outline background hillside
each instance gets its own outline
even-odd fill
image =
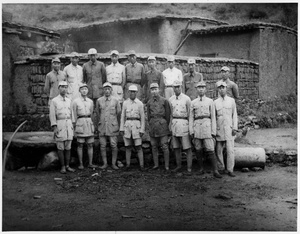
[[[298,8],[297,3],[291,3],[287,4],[281,3],[215,3],[170,3],[156,4],[145,3],[137,4],[133,3],[119,4],[112,4],[2,4],[3,11],[8,12],[13,14],[13,21],[23,23],[30,25],[43,27],[55,30],[86,25],[90,23],[101,22],[109,20],[126,19],[131,18],[155,16],[156,15],[170,15],[195,16],[215,19],[227,22],[231,24],[238,23],[242,23],[260,21],[281,24],[292,28],[297,29],[298,16],[297,13]]]

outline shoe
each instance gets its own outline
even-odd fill
[[[131,170],[130,166],[127,166],[123,169],[126,171],[130,171]]]
[[[202,169],[200,169],[197,174],[200,175],[204,175],[205,173],[206,172]]]
[[[104,163],[104,165],[99,168],[103,170],[105,169],[109,166],[107,164],[105,165]]]
[[[231,177],[236,177],[236,175],[232,172],[228,172],[228,175]]]
[[[214,171],[213,176],[216,178],[222,178],[222,177],[219,173],[215,172]]]
[[[75,169],[72,168],[68,166],[66,166],[66,171],[71,172],[75,172]]]
[[[177,172],[182,168],[180,167],[176,167],[176,168],[171,171],[173,172]]]
[[[219,170],[219,173],[222,174],[228,174],[228,171],[224,169],[225,170]]]
[[[160,168],[157,166],[155,166],[150,169],[151,170],[158,170]]]
[[[188,168],[186,175],[191,176],[192,174],[192,170],[191,169],[189,170]]]
[[[85,166],[82,165],[78,166],[79,171],[80,170],[83,170],[85,168],[83,167]]]
[[[62,167],[60,171],[61,174],[66,174],[66,168],[64,167]]]
[[[142,171],[142,172],[147,170],[142,166],[140,167],[140,171]]]
[[[115,170],[119,170],[119,167],[115,166],[117,165],[112,165],[112,168]]]

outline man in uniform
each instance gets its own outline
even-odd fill
[[[102,85],[106,80],[106,72],[105,65],[101,62],[96,60],[97,50],[93,48],[89,49],[88,54],[90,61],[87,62],[83,64],[83,79],[84,83],[87,83],[89,91],[88,96],[90,98],[93,100],[94,104],[99,97],[103,96],[103,89]]]
[[[125,72],[125,66],[119,63],[118,60],[119,56],[119,52],[117,50],[113,50],[110,54],[111,59],[112,63],[106,67],[107,78],[107,82],[111,83],[112,87],[112,96],[116,97],[119,101],[121,105],[122,104],[124,95],[123,94],[123,90],[125,87],[125,79],[126,81]]]
[[[168,136],[170,133],[169,129],[170,117],[170,106],[168,100],[158,94],[160,91],[158,83],[152,83],[150,86],[152,96],[147,104],[147,112],[149,124],[149,132],[152,149],[152,152],[154,164],[154,170],[159,168],[158,153],[158,147],[160,143],[163,151],[164,156],[165,168],[167,172],[169,169],[169,153]]]
[[[89,162],[88,167],[91,168],[97,167],[92,163],[93,159],[93,154],[94,132],[94,125],[91,118],[94,109],[94,105],[92,100],[87,97],[88,91],[88,87],[86,83],[81,83],[79,87],[80,97],[76,98],[73,102],[72,106],[74,117],[75,133],[77,137],[77,152],[79,160],[79,168],[80,170],[84,169],[83,162],[83,145],[86,141],[88,150],[88,158]]]
[[[218,90],[220,95],[219,98],[214,101],[216,111],[217,131],[216,137],[217,145],[217,156],[219,167],[219,169],[226,171],[225,170],[223,155],[223,148],[226,143],[227,159],[226,165],[229,176],[233,177],[236,175],[233,173],[234,163],[234,137],[238,129],[238,125],[236,105],[234,99],[226,95],[226,90],[227,84],[224,82],[218,82]]]
[[[221,69],[221,75],[222,79],[216,83],[216,87],[217,97],[218,95],[218,83],[221,82],[225,82],[227,86],[226,91],[227,89],[227,96],[228,96],[237,100],[239,96],[239,92],[237,84],[229,79],[230,77],[230,71],[229,67],[225,66],[224,65]]]
[[[196,86],[200,81],[203,81],[203,76],[202,74],[195,71],[195,63],[196,65],[195,59],[189,58],[191,59],[188,59],[189,72],[183,75],[183,92],[193,100],[198,97]]]
[[[119,126],[119,122],[121,110],[120,102],[119,102],[118,98],[112,95],[112,86],[109,82],[105,82],[103,86],[104,90],[104,96],[99,98],[96,103],[96,112],[98,127],[100,145],[100,149],[103,162],[103,166],[99,168],[104,169],[108,167],[107,158],[106,148],[107,140],[109,140],[112,151],[112,168],[116,170],[119,169],[116,164],[118,154],[118,150],[117,143],[118,145]]]
[[[182,83],[183,79],[181,70],[177,69],[175,66],[175,57],[173,56],[169,56],[168,59],[167,58],[169,68],[163,71],[163,76],[165,87],[165,97],[168,101],[173,94],[174,96],[173,83],[176,81],[178,81]]]
[[[144,163],[142,147],[142,137],[145,131],[145,121],[144,106],[142,102],[137,98],[136,98],[138,90],[137,85],[130,85],[129,88],[130,95],[128,99],[124,101],[122,109],[120,128],[120,132],[123,137],[126,150],[126,170],[129,170],[131,157],[131,152],[132,148],[131,147],[134,143],[137,153],[139,159],[140,167],[141,171],[144,171]]]
[[[68,98],[66,96],[68,85],[66,81],[60,81],[58,85],[59,95],[53,98],[50,105],[50,111],[49,115],[52,129],[53,127],[54,134],[54,138],[56,141],[58,151],[58,155],[61,166],[60,172],[65,175],[66,171],[71,172],[76,171],[69,166],[71,153],[70,155],[72,139],[73,141],[73,127],[72,122],[73,118],[71,108],[71,100]]]
[[[138,89],[137,98],[143,102],[144,96],[142,88],[145,82],[145,73],[144,66],[136,61],[136,54],[134,50],[130,50],[128,53],[128,58],[129,62],[126,66],[125,68],[126,78],[126,92],[125,90],[126,100],[129,96],[129,92],[128,88],[133,84],[135,84]]]
[[[160,88],[159,93],[162,96],[164,96],[164,82],[162,72],[158,70],[155,68],[156,62],[156,58],[153,56],[149,56],[148,59],[148,65],[149,69],[146,73],[145,78],[146,83],[144,86],[144,92],[146,96],[146,101],[147,103],[151,96],[150,87],[150,85],[153,83],[157,83]]]
[[[60,62],[59,58],[54,58],[52,61],[52,66],[53,70],[46,75],[46,78],[44,87],[44,91],[49,97],[49,107],[51,103],[51,100],[55,97],[59,95],[59,92],[58,85],[60,81],[65,81],[66,79],[63,72],[60,69]]]
[[[190,111],[191,99],[186,95],[181,92],[182,81],[175,80],[173,84],[175,94],[169,99],[170,104],[171,108],[171,122],[170,122],[172,134],[172,143],[175,153],[177,167],[172,171],[176,172],[181,169],[182,163],[181,147],[186,150],[187,156],[187,168],[189,175],[192,170],[192,158],[191,143],[189,133],[189,115]]]
[[[80,96],[79,89],[79,84],[83,82],[83,71],[82,67],[78,65],[79,59],[79,54],[75,52],[72,52],[70,56],[71,62],[70,64],[65,67],[63,71],[65,75],[68,86],[67,97],[71,99],[71,101],[72,101],[78,97]]]
[[[215,141],[214,139],[216,135],[216,123],[214,103],[213,100],[205,96],[206,90],[206,83],[203,81],[201,81],[196,85],[198,93],[198,98],[194,99],[191,103],[190,113],[189,118],[189,128],[190,134],[192,139],[194,139],[194,144],[198,158],[200,166],[200,174],[204,174],[203,161],[203,155],[201,151],[202,149],[206,150],[212,164],[214,173],[212,174],[217,178],[222,178],[218,171],[216,158],[215,151]]]

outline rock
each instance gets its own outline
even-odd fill
[[[266,155],[269,155],[273,153],[273,150],[269,148],[265,148],[265,151]]]
[[[255,116],[248,116],[248,120],[252,121],[258,117]]]
[[[62,178],[54,178],[54,181],[62,181]]]
[[[121,161],[117,161],[117,165],[119,168],[123,168],[124,166],[124,165]]]
[[[229,200],[233,198],[227,195],[221,194],[216,195],[218,196],[214,196],[214,198],[224,200]]]
[[[254,128],[255,129],[259,129],[261,127],[259,125],[255,125]]]
[[[257,172],[258,171],[262,171],[262,168],[258,167],[252,167],[251,170]]]
[[[35,198],[33,199],[40,199],[42,197],[37,195],[33,197]]]
[[[51,168],[57,165],[58,163],[59,165],[59,161],[58,156],[56,151],[52,151],[44,155],[42,159],[40,161],[38,165],[38,169],[42,170],[46,170]]]
[[[249,172],[250,171],[249,168],[242,168],[241,171],[244,172]]]

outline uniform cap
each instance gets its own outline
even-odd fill
[[[148,58],[148,62],[150,60],[155,60],[156,62],[156,60],[155,56],[149,56]]]
[[[79,89],[81,89],[83,87],[87,87],[89,86],[85,83],[80,83],[79,85]]]
[[[206,86],[206,83],[203,81],[201,81],[197,83],[196,86],[196,87],[200,87],[203,86],[201,87]]]
[[[182,82],[178,80],[176,80],[173,82],[173,86],[181,86],[182,84]]]
[[[155,88],[159,88],[159,85],[156,83],[151,83],[150,88],[150,89]]]
[[[227,86],[226,82],[220,81],[218,82],[217,83],[217,87],[218,87],[222,86],[227,87]]]
[[[136,55],[135,51],[133,50],[129,50],[128,53],[128,55]]]
[[[79,57],[79,54],[77,52],[72,52],[70,55],[70,57],[73,57],[71,58],[75,57]]]
[[[129,91],[138,91],[138,89],[136,85],[130,85],[129,87]]]
[[[119,55],[119,52],[116,50],[112,50],[114,51],[111,51],[110,55],[116,54],[114,55]]]
[[[90,48],[88,51],[88,55],[97,54],[97,50],[94,48]]]
[[[65,81],[60,81],[58,85],[58,87],[63,86],[68,86],[68,83]]]
[[[230,71],[230,70],[227,66],[223,66],[221,69],[221,71]]]
[[[61,63],[60,59],[58,58],[54,58],[53,60],[52,58],[52,63],[56,62]]]
[[[187,64],[195,64],[196,63],[195,59],[191,58],[190,59],[189,58],[187,62],[189,63]]]
[[[169,56],[167,59],[168,62],[172,62],[175,61],[175,57],[173,56]]]
[[[103,85],[103,88],[108,87],[112,88],[112,87],[111,83],[107,82],[106,81]]]

